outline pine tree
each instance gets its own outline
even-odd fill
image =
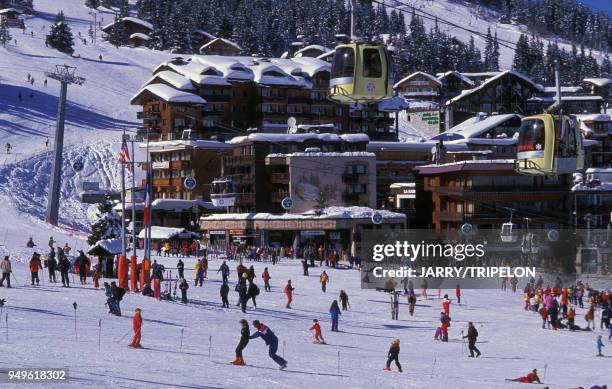
[[[497,36],[497,32],[495,32],[493,40],[493,46],[490,59],[490,63],[489,66],[491,71],[499,71],[499,61],[500,55],[499,44]]]
[[[513,69],[526,74],[531,70],[530,48],[528,39],[525,34],[521,34],[517,42],[512,67]]]
[[[485,71],[490,71],[492,67],[491,63],[493,54],[493,38],[492,36],[490,27],[488,27],[486,37],[486,42],[484,52],[484,65]]]
[[[60,51],[71,55],[74,51],[73,46],[74,45],[73,36],[70,28],[65,22],[63,11],[60,11],[57,15],[55,19],[55,23],[51,25],[49,33],[46,37],[46,44]]]
[[[124,22],[120,18],[117,14],[114,21],[114,22],[108,34],[107,38],[108,42],[117,47],[121,46],[126,44],[129,37],[127,29]]]
[[[612,77],[612,65],[608,54],[607,53],[601,64],[600,69],[599,75],[604,78],[608,78]]]
[[[109,196],[104,201],[98,205],[98,212],[97,216],[98,220],[91,225],[91,233],[87,240],[88,244],[93,245],[99,241],[105,239],[115,239],[121,237],[121,220],[113,208],[114,205]]]
[[[86,6],[92,9],[97,9],[100,5],[100,0],[86,0],[85,3]]]
[[[1,43],[3,47],[6,47],[6,43],[9,42],[12,38],[5,18],[0,18],[0,45]]]

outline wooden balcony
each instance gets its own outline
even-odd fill
[[[270,179],[272,184],[289,184],[290,178],[289,173],[272,173]]]
[[[289,197],[289,192],[287,191],[276,191],[271,193],[271,198],[273,202],[281,202],[283,198],[288,197]]]
[[[237,204],[254,203],[255,201],[255,194],[253,193],[237,193],[236,196],[236,202]]]
[[[237,156],[229,156],[225,157],[224,162],[226,166],[231,167],[245,165],[253,165],[255,162],[255,156],[253,155],[239,155]]]

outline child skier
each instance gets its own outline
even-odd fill
[[[443,310],[445,315],[449,316],[450,314],[450,304],[451,302],[448,297],[448,293],[444,295],[443,306]]]
[[[530,373],[525,376],[520,377],[515,379],[510,379],[507,381],[512,381],[524,383],[535,383],[542,384],[537,374],[537,369],[533,369]]]
[[[267,266],[264,270],[264,271],[262,274],[262,279],[264,282],[264,290],[269,292],[270,290],[271,292],[271,287],[269,281],[271,278]]]
[[[187,290],[189,287],[189,286],[186,279],[182,278],[180,283],[179,288],[181,292],[181,301],[183,304],[187,304],[188,302],[187,294]]]
[[[321,344],[327,344],[322,336],[322,331],[317,319],[313,319],[313,323],[309,330],[314,332],[314,343]]]
[[[596,344],[598,352],[597,356],[602,357],[604,356],[602,352],[602,349],[604,346],[601,335],[600,334],[597,338],[597,340]]]
[[[329,281],[329,277],[325,271],[324,270],[320,276],[320,281],[322,290],[325,294],[326,290],[326,286],[328,281]]]
[[[457,300],[457,302],[460,306],[461,302],[461,291],[460,284],[457,284],[455,292]]]
[[[331,305],[329,311],[331,317],[332,323],[331,331],[334,332],[339,332],[338,327],[339,317],[341,313],[337,300],[334,300]]]
[[[402,368],[400,363],[399,360],[400,344],[400,340],[398,339],[394,339],[392,343],[388,352],[388,358],[386,363],[386,367],[382,370],[387,371],[391,371],[390,365],[392,361],[394,361],[400,373],[402,372]]]
[[[236,359],[231,363],[240,366],[245,364],[243,357],[242,352],[249,342],[250,331],[248,323],[245,319],[240,319],[241,331],[241,336],[238,344],[235,351],[236,355]]]
[[[291,304],[292,302],[293,290],[296,288],[292,287],[291,279],[290,281],[289,279],[285,287],[284,291],[286,295],[287,299],[286,308],[291,309]]]
[[[227,282],[223,282],[220,288],[220,294],[222,301],[223,307],[225,308],[229,308],[229,303],[228,299],[229,289]]]
[[[413,316],[416,302],[416,296],[414,293],[410,293],[408,297],[409,312],[410,316]]]
[[[340,293],[339,298],[342,306],[342,310],[344,311],[349,309],[347,308],[350,308],[349,297],[347,293],[343,290],[341,290]]]

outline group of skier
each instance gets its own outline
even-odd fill
[[[612,340],[612,327],[611,323],[612,313],[612,293],[608,290],[600,291],[580,282],[563,288],[557,281],[556,287],[544,286],[544,282],[541,278],[536,282],[532,280],[524,289],[523,306],[524,310],[530,311],[538,314],[542,321],[542,328],[551,330],[566,329],[570,331],[593,331],[597,328],[595,324],[596,312],[600,312],[599,330],[608,331],[608,340]],[[581,327],[576,321],[577,309],[585,309],[584,318],[587,326]],[[602,349],[604,347],[601,334],[596,340],[597,356],[603,356]]]

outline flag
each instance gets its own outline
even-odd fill
[[[151,175],[149,170],[147,170],[147,174],[145,190],[144,199],[144,207],[143,224],[143,228],[147,228],[150,224],[151,220],[151,204],[152,188]]]
[[[126,164],[128,165],[128,169],[131,173],[132,172],[132,168],[130,158],[128,147],[127,144],[127,140],[125,136],[123,139],[121,148],[118,160],[120,164]]]

